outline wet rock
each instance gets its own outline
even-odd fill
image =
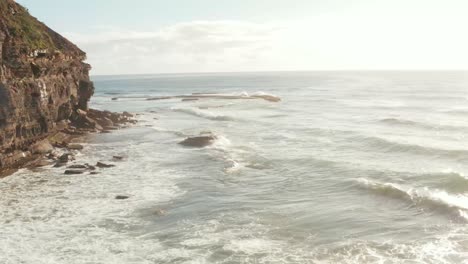
[[[62,155],[58,158],[59,162],[64,163],[66,163],[72,159],[72,155],[68,153],[66,153]]]
[[[63,173],[66,175],[75,175],[82,174],[85,172],[81,170],[67,170]]]
[[[121,114],[125,117],[133,117],[133,114],[130,113],[126,111],[125,111]]]
[[[84,148],[83,145],[77,144],[68,144],[67,147],[68,149],[73,150],[82,150]]]
[[[97,162],[96,167],[101,168],[108,168],[115,167],[115,165],[111,164],[106,164],[101,162]]]
[[[32,163],[31,166],[31,167],[36,168],[48,166],[54,163],[52,162],[47,160],[41,159],[37,161]]]
[[[124,195],[119,195],[115,196],[115,199],[120,200],[130,199],[129,198],[131,197]]]
[[[116,101],[120,98],[115,97],[110,100],[115,101]]]
[[[89,168],[85,165],[81,165],[77,164],[78,165],[72,165],[67,167],[67,168],[72,169],[87,169]]]
[[[212,135],[208,135],[204,136],[199,136],[186,138],[186,139],[178,143],[184,146],[191,147],[195,147],[200,148],[208,146],[214,143],[214,142],[217,138],[216,136]]]
[[[106,117],[102,117],[104,118],[96,119],[97,121],[103,128],[112,127],[114,126],[114,123],[108,118]]]
[[[99,172],[93,171],[92,171],[88,174],[92,175],[96,175],[100,173]]]

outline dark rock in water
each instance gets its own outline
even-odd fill
[[[101,162],[97,162],[96,167],[101,168],[108,168],[115,167],[115,165],[111,164],[106,164]]]
[[[121,161],[125,158],[122,156],[113,156],[113,159],[119,161]]]
[[[120,200],[124,200],[129,198],[129,196],[121,195],[117,195],[115,198],[115,199]]]
[[[132,114],[128,112],[125,111],[121,114],[125,117],[133,117],[133,114]]]
[[[120,98],[115,97],[110,100],[115,101],[119,99]]]
[[[85,172],[81,170],[66,170],[64,173],[64,174],[69,175],[75,175],[82,174]]]
[[[87,169],[92,170],[96,170],[96,167],[88,164],[85,164],[87,168]]]
[[[78,144],[68,144],[67,147],[68,149],[75,150],[82,150],[84,147],[82,145]]]
[[[100,173],[99,172],[93,171],[88,174],[92,175],[96,175]]]
[[[71,160],[72,155],[68,153],[61,155],[58,160],[60,161],[58,162],[64,163],[69,162],[67,161]]]
[[[62,167],[66,165],[66,162],[59,162],[61,161],[58,162],[52,167],[57,168]]]
[[[67,168],[72,169],[87,169],[89,168],[85,165],[70,165],[72,166],[68,166]]]
[[[184,146],[193,147],[197,147],[199,148],[211,145],[217,138],[217,137],[213,135],[208,135],[210,136],[204,136],[190,137],[178,143]]]

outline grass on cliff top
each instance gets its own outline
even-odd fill
[[[0,19],[3,20],[11,35],[17,39],[20,39],[22,43],[32,50],[37,49],[50,49],[52,50],[56,48],[45,26],[35,18],[30,15],[27,9],[18,4],[17,4],[10,0],[0,0]]]

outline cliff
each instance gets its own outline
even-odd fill
[[[47,138],[59,131],[70,128],[70,123],[75,123],[72,128],[82,126],[92,129],[98,128],[102,129],[94,120],[87,116],[88,102],[94,91],[94,87],[89,77],[90,65],[85,63],[86,54],[72,43],[30,15],[26,9],[12,0],[0,0],[0,170],[17,166],[32,156],[33,152],[30,148],[34,143]],[[93,112],[96,118],[104,118]]]

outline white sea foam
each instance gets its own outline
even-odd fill
[[[224,115],[216,114],[212,112],[195,108],[179,108],[175,107],[171,109],[177,112],[181,112],[187,114],[199,117],[216,121],[231,121],[235,119],[233,117]]]

